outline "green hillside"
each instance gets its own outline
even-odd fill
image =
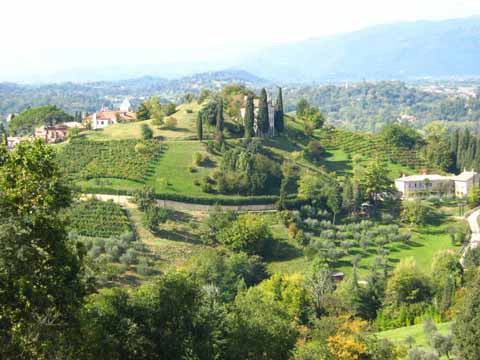
[[[177,128],[172,130],[152,125],[152,120],[113,125],[101,130],[84,132],[79,140],[74,140],[59,150],[62,154],[62,163],[69,174],[74,173],[75,183],[85,192],[121,193],[130,192],[145,185],[151,186],[159,194],[190,198],[217,199],[217,200],[242,198],[237,195],[224,195],[205,192],[201,182],[215,174],[221,161],[222,153],[207,151],[208,141],[186,140],[196,137],[196,116],[201,107],[195,102],[179,106],[174,116],[178,122]],[[261,139],[261,143],[272,159],[279,164],[286,160],[290,161],[301,169],[311,171],[327,179],[333,173],[341,177],[351,175],[355,156],[360,157],[360,162],[379,157],[389,169],[391,178],[397,177],[404,173],[414,173],[415,169],[424,165],[414,151],[389,147],[373,135],[349,132],[330,128],[318,130],[310,137],[305,136],[302,123],[287,115],[286,120],[287,130],[283,136]],[[148,157],[141,151],[135,150],[136,144],[142,141],[141,126],[148,123],[159,147]],[[318,140],[325,149],[325,153],[319,162],[314,162],[307,156],[308,146],[311,140]],[[133,163],[142,164],[142,170],[129,171],[127,166],[121,166],[128,158]],[[239,146],[239,139],[226,138],[229,149]],[[96,143],[103,148],[100,159],[95,158]],[[193,159],[199,155],[206,160],[203,164],[195,165]],[[278,190],[271,189],[265,196],[278,195]],[[122,141],[128,141],[128,146],[120,151],[116,150],[121,147]],[[210,131],[207,126],[203,132],[208,135]],[[77,171],[72,171],[72,166],[80,167]]]
[[[412,337],[415,341],[415,345],[422,347],[429,348],[426,338],[424,333],[423,324],[417,324],[419,325],[414,325],[381,332],[374,334],[379,338],[384,338],[392,341],[395,343],[401,343],[405,344],[406,337]],[[450,331],[453,322],[447,322],[445,323],[435,324],[440,334],[444,334]]]
[[[184,104],[177,107],[177,111],[172,115],[165,118],[167,119],[172,117],[177,120],[177,125],[175,129],[166,129],[152,124],[152,120],[139,121],[135,122],[114,124],[102,129],[88,131],[82,134],[83,137],[89,140],[97,141],[120,140],[133,139],[138,140],[142,139],[141,129],[142,125],[148,125],[152,129],[154,138],[161,140],[181,140],[190,139],[196,137],[195,128],[195,121],[200,105],[195,102],[187,104]]]

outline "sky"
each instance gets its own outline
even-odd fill
[[[11,1],[7,0],[2,3],[0,66],[0,80],[11,80],[23,78],[20,74],[40,74],[82,67],[152,64],[180,62],[220,62],[230,60],[265,46],[352,31],[373,25],[404,21],[447,19],[480,15],[480,0],[321,0],[244,0],[240,1],[214,0],[20,0]]]

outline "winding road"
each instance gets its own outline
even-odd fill
[[[468,250],[478,247],[480,244],[480,227],[478,222],[478,218],[480,215],[480,207],[471,213],[467,218],[471,232],[471,238],[469,244],[464,247],[460,261],[461,264],[464,265],[464,258]]]
[[[208,212],[213,210],[217,207],[214,205],[206,205],[189,203],[169,200],[157,200],[158,206],[178,211],[189,211]],[[250,205],[221,205],[220,208],[224,210],[228,210],[242,212],[271,212],[275,211],[275,204],[252,204]],[[103,201],[111,200],[120,205],[126,207],[133,206],[133,200],[131,196],[117,195],[95,194],[84,194],[80,197],[85,199],[92,198],[96,198]]]

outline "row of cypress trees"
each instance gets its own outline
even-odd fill
[[[462,131],[460,129],[456,129],[450,137],[450,147],[452,159],[452,163],[454,170],[459,171],[466,169],[470,170],[473,169],[478,171],[480,168],[480,137],[471,134],[470,130],[466,129]]]
[[[277,98],[274,107],[274,128],[270,130],[268,103],[268,99],[266,90],[262,88],[259,99],[259,106],[256,121],[257,119],[258,135],[263,136],[268,136],[271,130],[272,130],[272,133],[282,133],[284,130],[284,123],[283,100],[282,89],[279,87]],[[255,136],[254,126],[255,120],[254,97],[250,95],[247,97],[245,121],[245,137],[250,138]]]
[[[244,137],[249,138],[256,136],[267,136],[272,135],[275,133],[282,133],[284,130],[284,122],[283,99],[282,89],[279,87],[277,98],[274,105],[274,124],[273,129],[270,128],[268,102],[268,98],[266,90],[262,88],[259,98],[259,105],[256,119],[255,116],[254,98],[251,94],[247,96],[246,105],[245,124]],[[223,99],[220,98],[217,104],[215,122],[217,130],[217,140],[223,140],[224,121],[223,106]],[[203,125],[204,117],[201,112],[197,117],[197,137],[201,142],[203,139]],[[257,133],[255,133],[255,119],[257,126]]]

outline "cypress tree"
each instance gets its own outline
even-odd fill
[[[480,136],[476,141],[477,145],[476,146],[477,151],[475,155],[475,158],[472,165],[476,172],[477,171],[480,169]]]
[[[245,132],[244,136],[248,139],[254,136],[254,103],[253,96],[249,95],[248,95],[246,104],[245,121]]]
[[[457,170],[459,169],[459,165],[457,161],[458,154],[459,148],[458,150],[460,138],[460,129],[457,128],[454,133],[451,137],[450,144],[450,150],[452,154],[455,154],[453,161],[454,161],[454,166]]]
[[[141,103],[137,111],[137,116],[138,120],[147,120],[151,118],[151,115],[150,110],[145,102]]]
[[[263,88],[261,91],[259,102],[259,107],[257,117],[257,122],[258,130],[262,136],[267,135],[270,127],[269,121],[268,106],[268,102],[266,90]]]
[[[219,133],[224,131],[224,124],[223,105],[223,99],[220,99],[218,105],[217,103],[216,122],[216,126]]]
[[[274,120],[274,126],[278,133],[282,133],[284,129],[284,120],[283,101],[282,88],[280,87],[279,86],[278,93],[275,105]]]
[[[467,157],[465,166],[469,171],[473,166],[473,165],[476,153],[476,143],[472,138],[471,140],[468,149],[467,153]]]
[[[202,114],[200,113],[198,113],[197,118],[197,136],[200,142],[201,141],[203,140],[203,123]]]
[[[7,134],[3,123],[0,123],[0,140],[1,144],[7,146],[8,144]]]

